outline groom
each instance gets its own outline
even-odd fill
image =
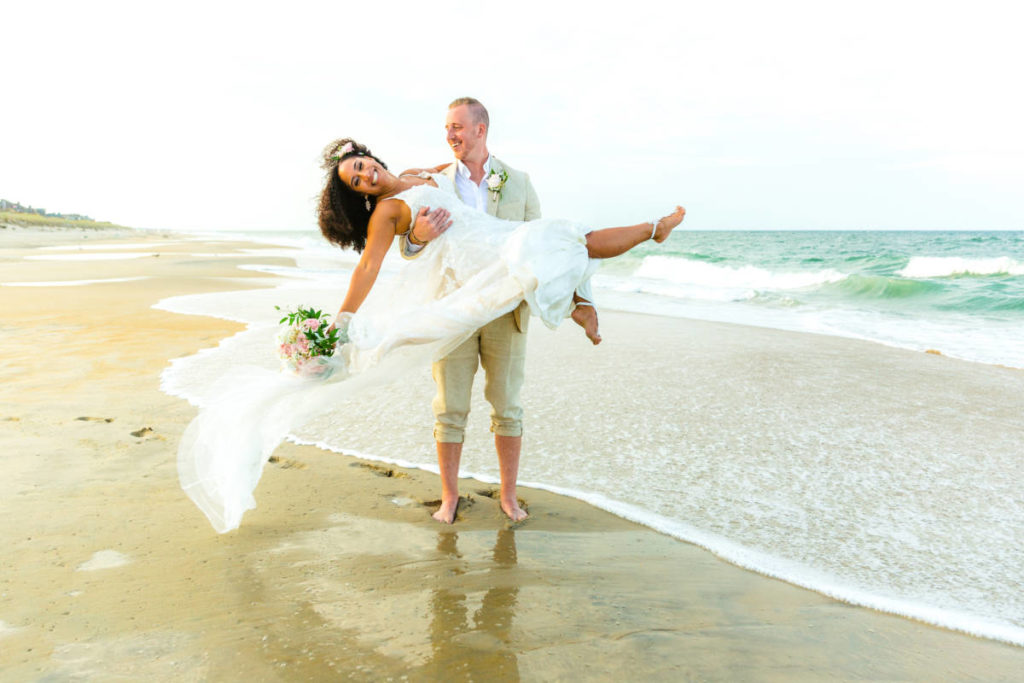
[[[458,474],[474,376],[480,364],[485,370],[485,396],[492,407],[491,422],[500,469],[500,507],[512,521],[521,521],[528,515],[519,505],[516,488],[523,433],[520,393],[524,378],[528,306],[524,301],[516,310],[498,318],[478,330],[465,342],[433,365],[433,376],[437,385],[437,394],[432,404],[436,420],[434,430],[442,487],[441,507],[432,517],[443,523],[453,523],[458,507]],[[509,167],[490,154],[487,147],[489,120],[487,110],[477,99],[466,97],[454,100],[449,106],[446,121],[447,140],[457,161],[441,171],[452,181],[461,200],[470,206],[507,220],[523,221],[540,218],[539,200],[527,174]],[[409,232],[402,239],[402,254],[413,259],[422,247]],[[580,308],[588,314],[596,316],[592,308]]]

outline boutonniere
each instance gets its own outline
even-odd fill
[[[508,178],[507,171],[503,169],[500,173],[498,173],[492,169],[486,178],[486,183],[492,199],[496,200],[500,198],[502,190]]]

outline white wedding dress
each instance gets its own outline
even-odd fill
[[[340,347],[332,360],[337,369],[328,380],[310,380],[257,368],[235,368],[217,382],[214,399],[201,407],[200,413],[183,435],[177,460],[181,485],[221,534],[238,527],[244,512],[255,507],[253,493],[267,459],[290,430],[370,386],[392,380],[447,354],[487,322],[515,309],[525,299],[532,314],[555,328],[571,311],[573,294],[593,273],[599,261],[588,258],[585,237],[591,228],[571,221],[552,219],[518,222],[502,220],[468,207],[460,201],[446,176],[433,175],[439,186],[418,185],[391,199],[405,201],[414,217],[420,207],[445,208],[451,213],[452,226],[403,267],[397,277],[386,283],[377,283],[348,325],[349,342]]]

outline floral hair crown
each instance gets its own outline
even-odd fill
[[[352,141],[349,141],[341,146],[331,154],[330,158],[332,162],[339,162],[346,156],[354,152],[355,151],[354,146]],[[362,155],[362,152],[356,152],[361,155]]]

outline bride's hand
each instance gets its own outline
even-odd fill
[[[418,212],[410,230],[411,241],[415,244],[424,244],[435,239],[445,232],[453,224],[449,212],[443,208],[438,208],[431,210],[427,207],[421,207]]]

